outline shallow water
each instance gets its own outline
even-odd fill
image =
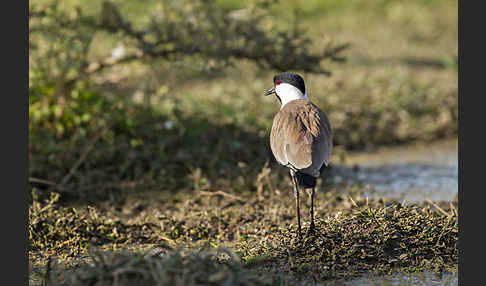
[[[334,182],[349,185],[369,185],[369,196],[381,196],[410,202],[428,200],[437,201],[454,199],[458,192],[458,140],[448,140],[424,145],[411,145],[385,148],[372,152],[348,154],[343,162],[334,163],[332,168]],[[390,285],[458,285],[458,277],[456,273],[439,276],[425,272],[423,273],[397,273],[385,276],[373,276],[369,275],[346,281],[333,281],[318,285],[347,286]]]
[[[458,191],[458,145],[457,140],[448,140],[425,145],[410,145],[398,147],[392,147],[381,149],[375,152],[349,154],[343,162],[337,162],[333,166],[334,179],[336,183],[344,183],[348,185],[362,184],[370,187],[370,196],[383,196],[410,202],[421,201],[428,199],[434,201],[454,199]]]
[[[390,286],[414,285],[421,286],[441,286],[458,285],[458,277],[457,273],[445,274],[439,276],[428,272],[423,272],[421,273],[398,273],[390,275],[373,277],[374,276],[369,275],[359,278],[346,281],[334,281],[322,284],[317,284],[315,285],[328,286],[373,286],[377,285]]]

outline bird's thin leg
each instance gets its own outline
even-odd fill
[[[313,186],[311,193],[311,202],[310,213],[311,221],[310,225],[309,232],[313,233],[315,229],[314,218],[314,196],[315,190]]]
[[[297,217],[298,227],[298,238],[301,238],[301,231],[300,212],[299,193],[297,179],[294,173],[295,172],[291,172],[292,179],[294,188],[294,194],[296,202]]]

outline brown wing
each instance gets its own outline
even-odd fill
[[[328,164],[332,147],[332,138],[330,124],[326,114],[313,104],[304,100],[295,100],[285,105],[283,109],[275,116],[270,137],[270,143],[272,151],[277,161],[283,165],[291,165],[302,172],[307,173],[313,176],[317,177],[322,164]]]

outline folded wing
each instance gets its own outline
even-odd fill
[[[319,171],[323,164],[327,165],[329,161],[332,148],[332,140],[331,127],[326,114],[315,105],[305,100],[295,100],[285,105],[277,114],[274,119],[270,137],[270,143],[272,151],[277,161],[281,164],[290,167],[303,173],[318,177],[320,173]]]

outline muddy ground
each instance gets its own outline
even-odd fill
[[[34,201],[29,214],[31,284],[46,282],[50,285],[123,285],[144,280],[149,286],[158,281],[162,285],[173,285],[227,285],[263,285],[305,283],[355,278],[365,274],[382,275],[401,272],[453,273],[457,271],[458,259],[457,241],[458,237],[457,200],[447,202],[408,204],[390,200],[364,197],[362,189],[352,188],[344,189],[318,186],[327,192],[318,192],[315,202],[317,232],[313,234],[307,233],[309,222],[307,195],[302,196],[301,210],[304,236],[301,240],[296,239],[296,223],[294,199],[290,190],[271,190],[267,188],[258,193],[198,192],[169,196],[159,193],[143,193],[126,197],[115,204],[107,202],[94,206],[62,206],[55,194],[45,201]],[[230,254],[222,255],[215,250],[226,251]],[[199,269],[207,269],[199,274]]]

